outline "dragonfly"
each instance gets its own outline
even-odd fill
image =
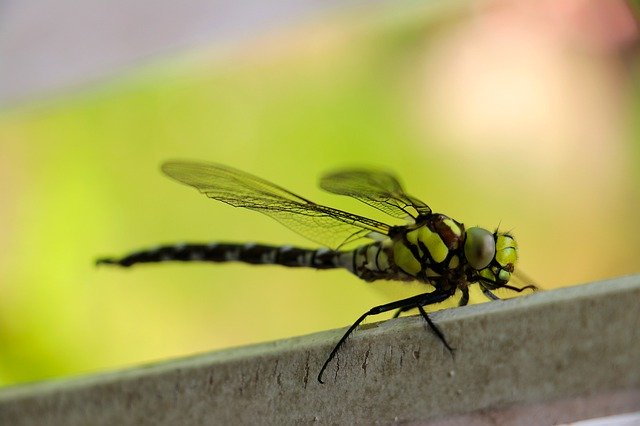
[[[508,232],[492,231],[479,227],[469,227],[444,214],[434,213],[428,205],[405,192],[397,178],[389,172],[369,169],[350,169],[333,172],[320,177],[320,186],[324,191],[354,198],[397,219],[406,219],[405,225],[394,225],[315,203],[264,179],[225,165],[196,161],[167,161],[160,167],[164,174],[181,183],[193,187],[208,197],[233,206],[252,210],[268,215],[290,229],[323,246],[315,249],[250,243],[187,243],[159,246],[155,248],[136,251],[122,257],[99,258],[95,263],[129,267],[136,264],[172,261],[195,262],[235,262],[321,269],[343,268],[367,282],[381,280],[412,281],[429,285],[427,292],[374,307],[364,313],[350,326],[331,351],[316,378],[322,385],[324,373],[347,339],[367,317],[395,310],[394,318],[405,312],[416,309],[437,337],[452,355],[454,350],[437,324],[433,322],[425,310],[426,306],[442,302],[461,292],[459,306],[468,305],[470,285],[478,285],[485,296],[492,300],[500,300],[494,290],[507,289],[520,293],[527,289],[538,290],[534,284],[519,286],[511,284],[518,258],[518,248],[514,236]],[[354,246],[361,239],[363,244]]]

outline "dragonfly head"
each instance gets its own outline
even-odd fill
[[[468,264],[473,268],[479,271],[481,276],[499,285],[505,284],[509,281],[514,270],[517,259],[517,245],[513,236],[508,233],[502,233],[497,230],[493,233],[483,228],[473,227],[466,230],[466,236],[464,246],[464,251]]]

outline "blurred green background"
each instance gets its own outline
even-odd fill
[[[486,2],[484,7],[446,6],[379,7],[367,13],[344,11],[269,32],[226,48],[195,49],[141,65],[79,91],[1,111],[0,230],[3,252],[0,258],[0,385],[116,368],[345,326],[371,306],[392,300],[399,284],[365,283],[344,271],[321,271],[227,264],[177,264],[145,265],[127,270],[93,267],[94,259],[164,243],[187,241],[247,241],[315,246],[267,217],[217,203],[161,176],[158,165],[166,159],[184,158],[221,162],[256,174],[315,201],[382,219],[379,213],[355,202],[322,193],[315,185],[320,173],[346,166],[379,166],[396,171],[410,193],[469,226],[509,229],[519,238],[522,269],[546,290],[639,271],[640,96],[637,23],[622,1],[574,13],[550,2]],[[603,13],[616,6],[617,14]]]

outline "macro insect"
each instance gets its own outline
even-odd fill
[[[458,290],[462,293],[459,306],[469,303],[469,285],[476,283],[490,300],[499,299],[492,291],[503,288],[518,292],[537,288],[532,284],[521,287],[509,285],[518,257],[516,240],[511,234],[477,227],[466,228],[463,224],[443,214],[433,212],[428,205],[405,192],[397,179],[387,172],[362,169],[345,170],[325,175],[320,179],[320,187],[328,192],[352,197],[395,218],[409,219],[409,224],[396,226],[315,203],[261,178],[224,165],[191,161],[170,161],[162,164],[162,171],[171,178],[195,188],[207,196],[235,207],[242,207],[266,214],[301,235],[324,246],[316,249],[256,244],[221,243],[164,245],[153,249],[137,251],[120,258],[104,258],[97,260],[96,264],[109,264],[127,267],[140,263],[171,261],[242,262],[253,264],[275,264],[290,267],[307,267],[319,269],[344,268],[367,282],[379,280],[415,281],[431,285],[428,292],[371,308],[353,323],[332,350],[318,374],[320,384],[324,372],[350,334],[369,316],[395,310],[395,317],[406,311],[416,309],[448,350],[454,352],[439,327],[430,319],[423,307],[449,299]],[[344,247],[362,238],[370,241],[352,249]]]

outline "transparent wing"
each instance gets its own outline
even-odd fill
[[[383,223],[360,216],[314,203],[287,190],[258,177],[227,166],[209,163],[186,161],[172,161],[162,164],[162,171],[170,177],[180,182],[194,187],[207,196],[236,207],[241,207],[257,211],[270,216],[289,228],[307,238],[332,248],[336,248],[351,241],[374,234],[388,234],[390,226]]]
[[[357,199],[394,217],[405,218],[409,216],[415,219],[419,216],[431,213],[431,209],[423,202],[405,193],[397,179],[388,172],[360,169],[332,172],[322,177],[319,184],[321,188],[329,192],[341,195],[346,195]]]

